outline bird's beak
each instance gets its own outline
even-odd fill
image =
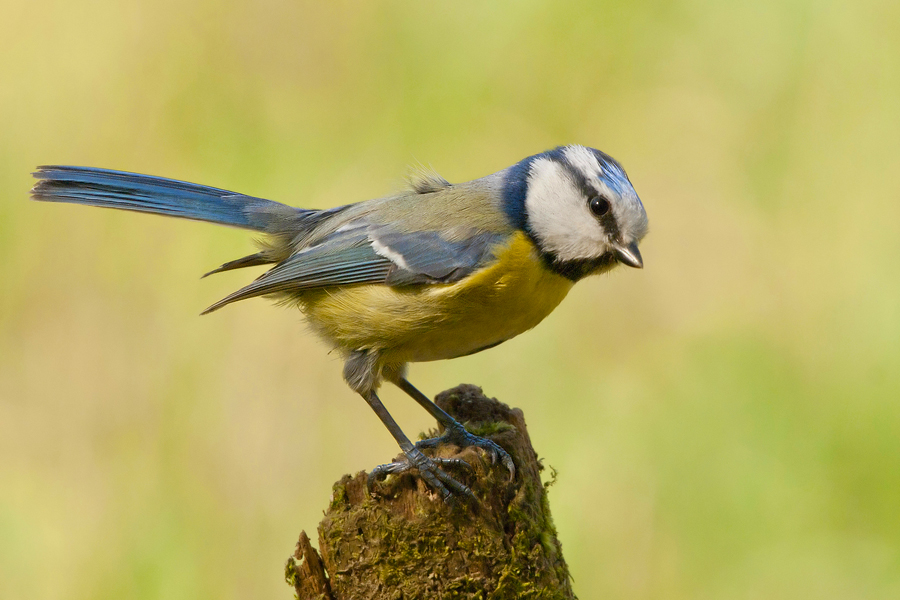
[[[636,242],[632,242],[629,244],[624,246],[620,245],[615,246],[614,249],[618,261],[628,266],[635,268],[643,268],[643,261]]]

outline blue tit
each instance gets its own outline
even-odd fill
[[[407,363],[460,357],[491,348],[537,325],[562,301],[574,283],[587,276],[606,272],[620,263],[637,269],[643,266],[638,244],[647,232],[647,215],[623,167],[604,152],[574,144],[531,156],[497,173],[465,183],[451,184],[435,174],[413,179],[411,189],[390,196],[324,210],[307,210],[206,186],[150,176],[93,168],[65,166],[39,166],[32,194],[34,200],[83,204],[165,215],[239,227],[266,234],[258,252],[222,265],[210,273],[261,265],[274,265],[257,279],[207,308],[204,314],[240,300],[264,295],[300,308],[314,331],[344,358],[344,377],[349,386],[364,398],[397,441],[403,453],[396,461],[374,469],[369,481],[413,469],[446,500],[472,492],[442,469],[460,462],[428,457],[421,451],[444,442],[479,447],[515,475],[515,467],[509,455],[494,442],[472,435],[406,379]],[[401,430],[375,393],[384,379],[400,387],[444,426],[443,436],[413,444]]]

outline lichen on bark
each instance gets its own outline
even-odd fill
[[[480,450],[441,445],[435,455],[463,459],[474,467],[470,474],[457,469],[452,473],[472,489],[478,501],[447,505],[418,479],[408,474],[392,477],[376,486],[375,494],[366,493],[366,472],[345,476],[334,485],[331,503],[318,529],[321,560],[303,532],[294,555],[287,560],[286,575],[299,600],[317,600],[447,598],[495,600],[518,599],[575,599],[547,500],[547,485],[540,480],[543,467],[530,443],[522,411],[485,397],[479,387],[462,385],[440,394],[435,401],[475,434],[489,437],[511,454],[516,466],[516,478],[510,482],[508,470],[486,460]]]

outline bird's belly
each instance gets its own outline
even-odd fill
[[[418,286],[392,287],[381,285],[366,285],[326,289],[304,294],[300,301],[309,321],[316,331],[342,351],[365,350],[380,351],[385,363],[418,362],[445,359],[470,354],[505,341],[535,326],[559,304],[572,286],[572,282],[546,269],[532,243],[524,234],[517,234],[503,251],[499,252],[495,263],[456,283]]]

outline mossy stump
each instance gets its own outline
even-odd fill
[[[512,456],[517,469],[514,481],[500,464],[491,466],[479,449],[441,446],[436,455],[461,458],[474,467],[470,474],[457,468],[452,474],[471,488],[478,500],[447,505],[418,479],[406,473],[379,483],[371,497],[366,490],[367,474],[346,475],[334,485],[332,501],[318,529],[320,556],[303,531],[294,554],[286,563],[286,578],[300,600],[417,599],[575,599],[550,513],[546,485],[541,479],[542,466],[529,440],[522,411],[485,397],[479,387],[465,385],[440,393],[435,402],[465,425],[470,432],[493,439]]]

